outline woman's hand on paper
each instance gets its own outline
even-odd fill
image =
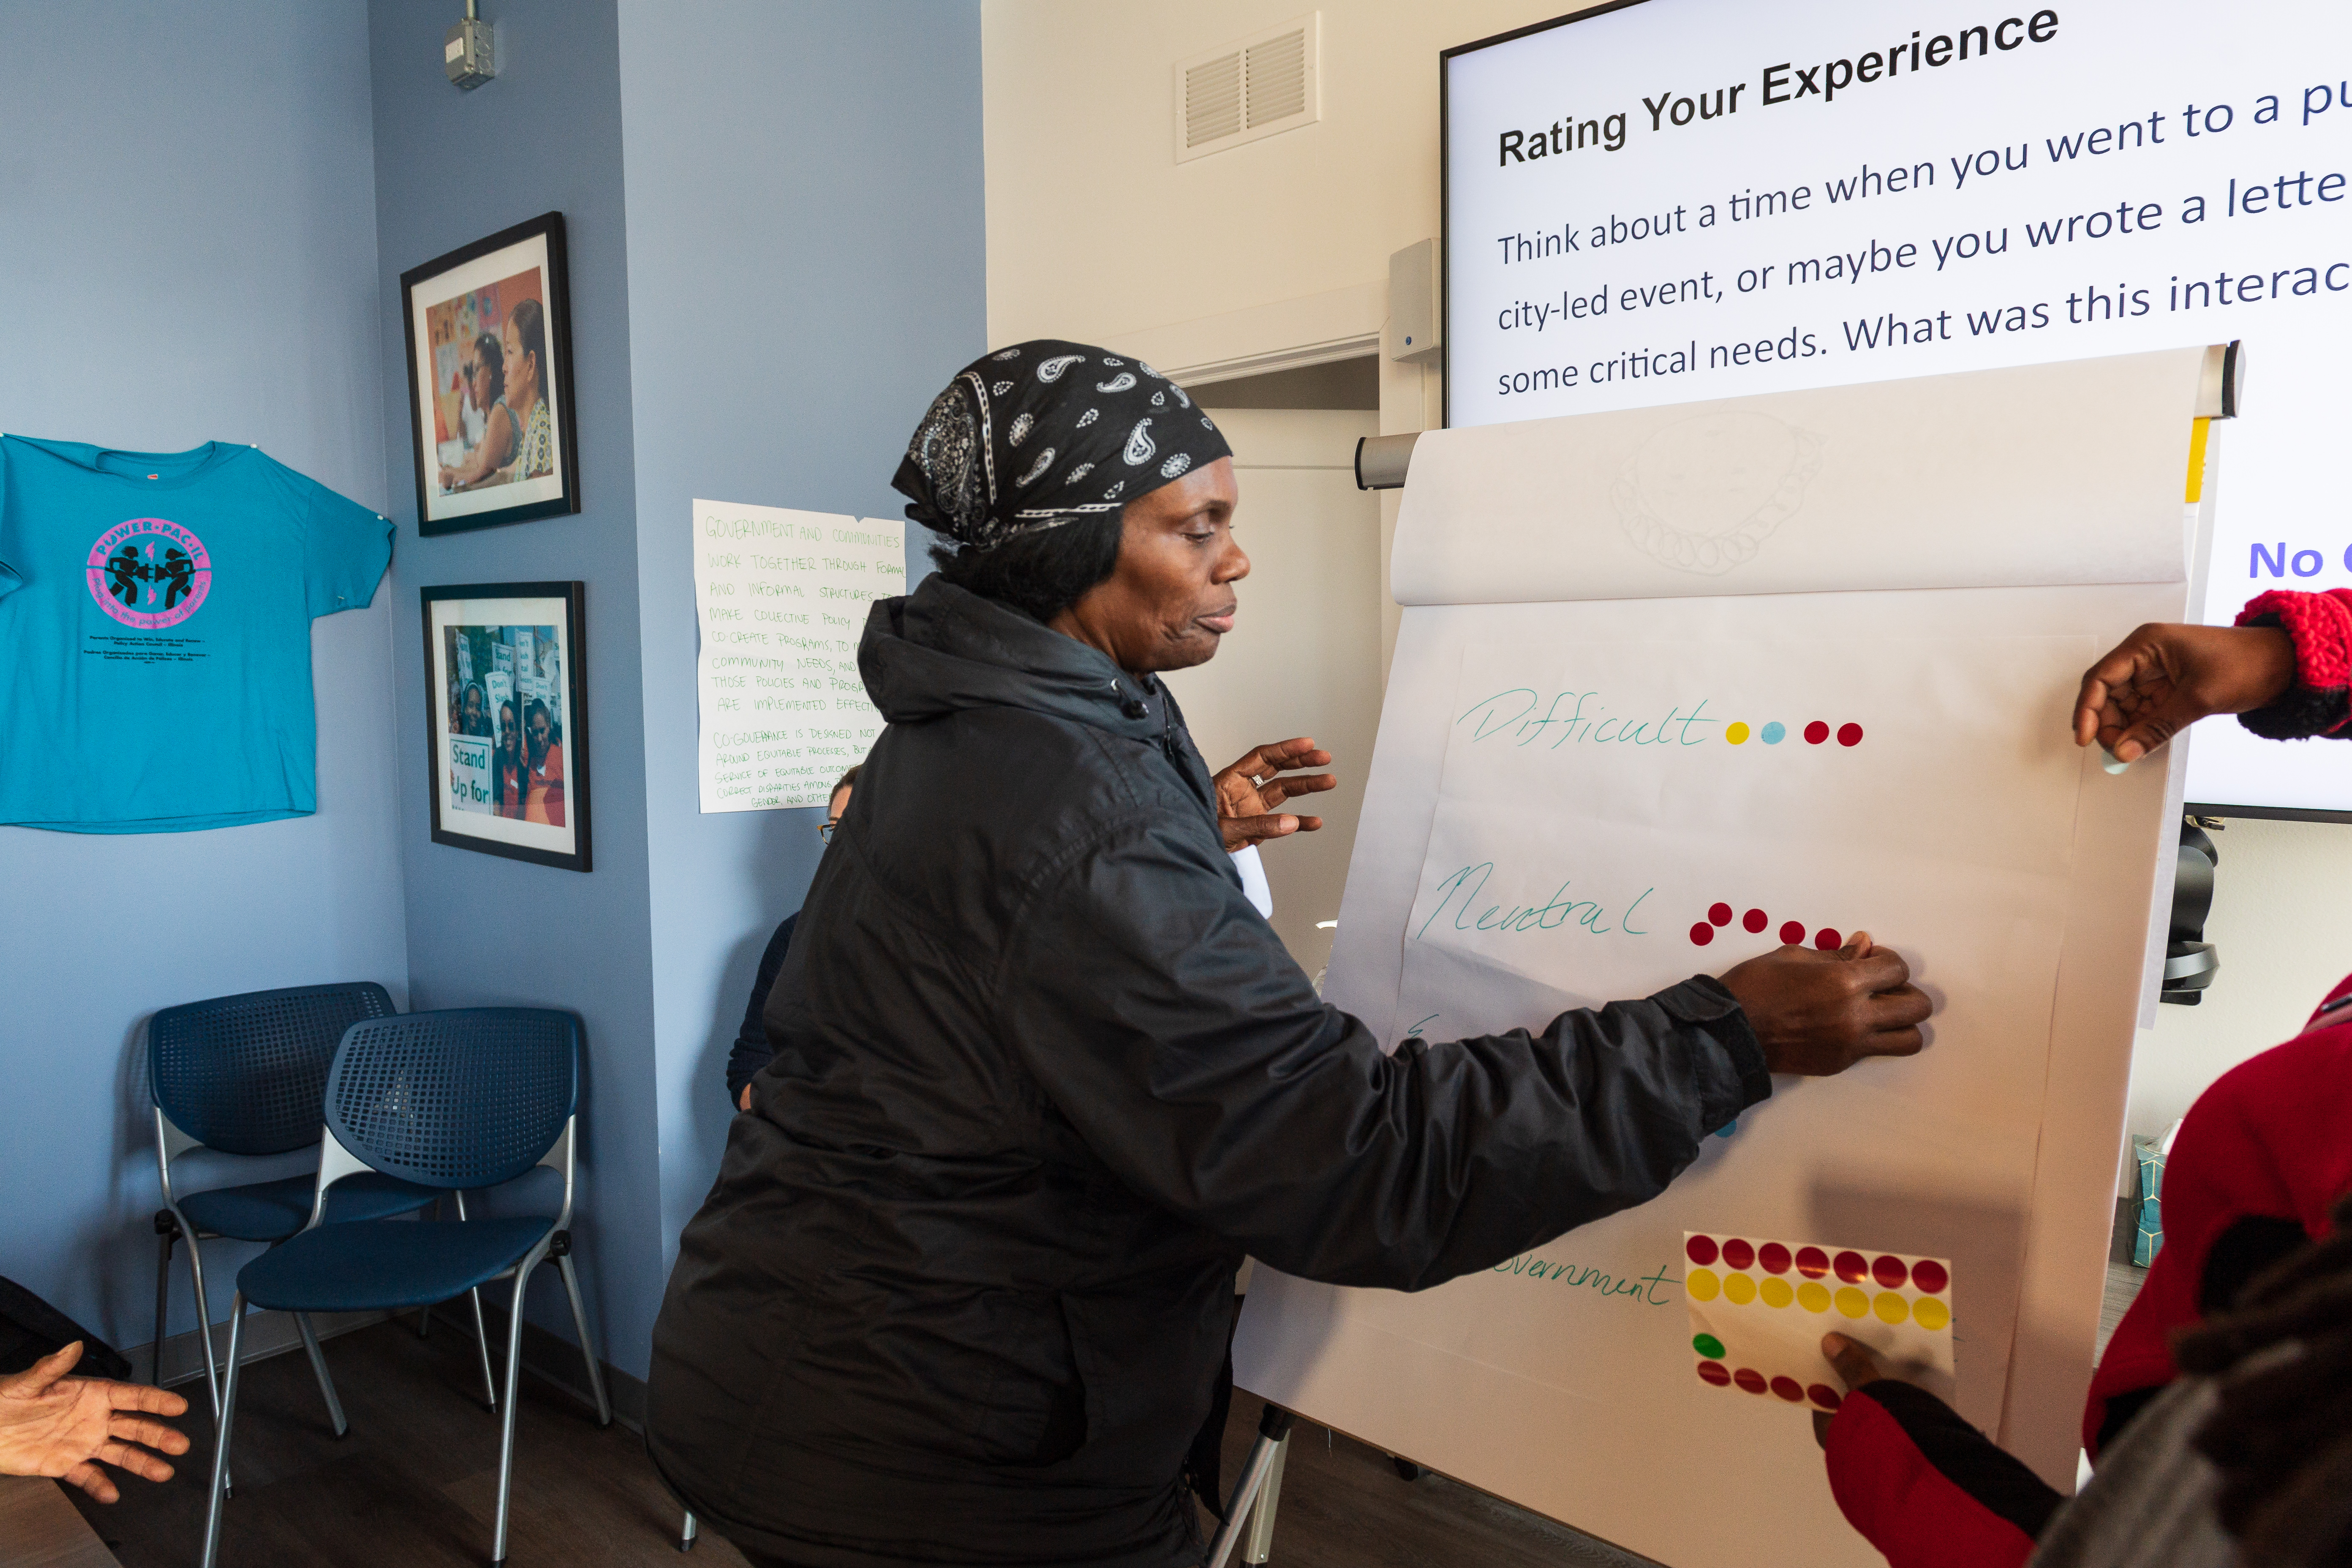
[[[1789,945],[1738,964],[1720,978],[1744,1009],[1771,1072],[1822,1077],[1841,1072],[1867,1057],[1914,1055],[1924,1047],[1921,1026],[1933,1009],[1926,994],[1911,984],[1907,963],[1892,951],[1874,946],[1867,932],[1856,932],[1834,953]]]
[[[1849,1394],[1869,1384],[1883,1380],[1884,1376],[1874,1357],[1865,1346],[1842,1334],[1829,1332],[1822,1341],[1822,1353],[1845,1384]],[[1825,1448],[1828,1427],[1832,1418],[1832,1413],[1816,1410],[1813,1414],[1813,1425],[1817,1441]]]
[[[1213,777],[1224,847],[1230,852],[1268,839],[1321,828],[1322,818],[1277,812],[1276,808],[1292,797],[1335,789],[1336,776],[1328,773],[1276,777],[1288,768],[1321,768],[1332,763],[1331,754],[1318,748],[1310,737],[1261,744]]]
[[[2120,763],[2130,763],[2162,747],[2171,737],[2195,721],[2216,713],[2238,713],[2265,707],[2285,694],[2296,673],[2294,645],[2284,631],[2265,627],[2217,627],[2171,624],[2144,624],[2084,673],[2074,717],[2074,743],[2084,747],[2095,740]]]

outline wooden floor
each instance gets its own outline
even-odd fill
[[[488,1563],[495,1496],[498,1424],[478,1404],[479,1375],[471,1342],[442,1325],[421,1342],[405,1324],[383,1323],[331,1341],[327,1351],[352,1430],[333,1439],[304,1357],[285,1354],[247,1367],[240,1383],[235,1495],[224,1527],[223,1568],[440,1568]],[[1622,1568],[1640,1561],[1434,1475],[1407,1481],[1380,1452],[1302,1422],[1293,1430],[1271,1562],[1286,1568]],[[678,1513],[646,1462],[638,1436],[619,1425],[602,1430],[571,1396],[526,1376],[519,1420],[509,1568],[684,1567],[674,1548]],[[181,1424],[197,1442],[173,1481],[158,1487],[124,1478],[122,1501],[109,1509],[69,1493],[127,1568],[184,1568],[197,1560],[204,1514],[209,1420],[197,1409]],[[1261,1412],[1256,1399],[1240,1394],[1226,1433],[1226,1485],[1238,1474]],[[708,1531],[688,1563],[698,1568],[741,1568],[742,1558]]]

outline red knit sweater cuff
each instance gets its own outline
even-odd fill
[[[2352,726],[2352,709],[2345,696],[2352,688],[2352,590],[2338,588],[2321,593],[2273,590],[2258,595],[2241,610],[2234,624],[2276,626],[2287,633],[2295,647],[2296,673],[2294,689],[2271,708],[2243,716],[2249,728],[2265,735],[2282,728],[2297,734],[2342,735]]]

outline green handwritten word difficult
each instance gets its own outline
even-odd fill
[[[1458,718],[1455,724],[1473,723],[1473,743],[1504,736],[1523,748],[1549,736],[1552,750],[1565,743],[1612,743],[1637,746],[1700,745],[1709,737],[1704,732],[1693,738],[1693,725],[1716,725],[1721,721],[1704,717],[1705,699],[1685,717],[1675,705],[1663,720],[1638,721],[1626,716],[1610,716],[1599,692],[1557,692],[1547,704],[1537,689],[1521,688],[1502,691],[1475,703]],[[1540,717],[1530,717],[1540,703],[1545,710]]]

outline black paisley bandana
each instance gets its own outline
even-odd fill
[[[1180,387],[1141,362],[1092,346],[1053,340],[1034,340],[993,352],[963,370],[936,399],[914,434],[892,486],[912,499],[906,516],[971,548],[985,549],[1016,534],[1108,513],[1194,468],[1229,456],[1231,449],[1213,422]]]

